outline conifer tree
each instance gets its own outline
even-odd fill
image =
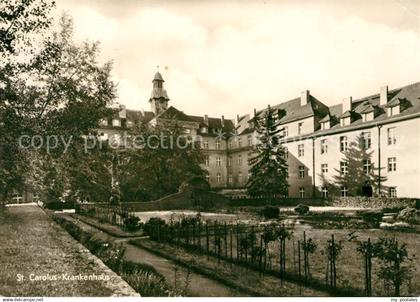
[[[251,154],[249,161],[251,167],[250,172],[250,176],[247,183],[247,192],[252,196],[260,196],[271,197],[275,195],[287,195],[288,191],[288,185],[287,178],[288,174],[284,148],[281,143],[281,138],[284,137],[282,128],[279,128],[278,122],[279,118],[274,109],[269,106],[265,111],[255,117],[254,121],[255,129],[257,133],[257,144]]]

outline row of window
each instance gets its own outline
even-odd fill
[[[242,166],[243,164],[243,160],[242,155],[238,155],[237,162],[238,166]],[[218,167],[222,166],[222,158],[217,156],[215,162]],[[206,156],[205,161],[205,166],[210,166],[210,157],[208,156]],[[232,157],[228,157],[227,160],[227,166],[232,166]]]
[[[218,183],[222,183],[223,179],[223,178],[221,173],[217,173],[215,179],[217,184]],[[247,179],[243,176],[242,172],[239,172],[237,178],[239,183],[241,183]],[[228,183],[232,184],[233,182],[233,176],[232,174],[228,174],[228,179],[227,177]],[[207,174],[206,177],[206,179],[209,183],[210,181],[210,175]]]
[[[389,187],[388,190],[388,197],[397,197],[397,191],[396,187]],[[341,197],[347,197],[349,191],[347,186],[341,186],[340,189],[340,193]],[[321,189],[321,193],[323,198],[328,198],[329,194],[329,191],[327,187],[322,187]],[[302,186],[299,190],[299,196],[301,197],[305,197],[305,191],[303,187]]]

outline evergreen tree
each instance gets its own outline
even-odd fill
[[[285,157],[285,151],[280,141],[283,136],[283,129],[279,127],[278,122],[279,116],[275,114],[275,110],[269,106],[266,111],[255,117],[254,123],[257,134],[257,144],[251,154],[249,161],[251,167],[250,172],[251,174],[246,185],[248,193],[252,196],[262,196],[271,197],[274,195],[287,195],[288,191],[288,185],[287,178],[288,174],[287,167],[287,163]]]
[[[358,136],[356,140],[350,143],[347,149],[344,153],[344,157],[341,161],[347,164],[347,173],[342,173],[341,169],[335,169],[336,173],[330,181],[323,176],[321,176],[323,185],[328,188],[332,195],[341,196],[341,187],[347,187],[348,191],[348,196],[369,196],[367,188],[371,187],[372,193],[380,195],[388,188],[382,184],[387,180],[384,176],[379,177],[378,172],[380,168],[376,167],[372,161],[372,152],[366,144],[367,144],[362,136]],[[378,184],[379,180],[381,184],[380,193]]]

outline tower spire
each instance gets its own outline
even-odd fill
[[[150,105],[151,103],[151,108],[155,115],[158,115],[163,112],[168,108],[168,103],[169,99],[166,91],[163,87],[163,85],[164,81],[162,76],[158,70],[157,71],[152,82],[153,83],[153,87],[150,99],[149,98]],[[159,69],[159,66],[157,66],[157,69]]]

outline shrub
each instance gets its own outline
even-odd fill
[[[358,213],[364,221],[376,227],[380,226],[379,225],[382,220],[383,215],[382,211],[376,210],[378,211],[366,211],[358,212]]]
[[[124,225],[127,231],[128,230],[130,232],[134,232],[139,230],[140,228],[140,219],[136,216],[130,216],[124,219]]]
[[[45,204],[45,208],[52,210],[60,211],[64,209],[74,209],[75,207],[75,203],[73,202],[63,202],[58,201],[54,202],[50,202]]]
[[[201,177],[192,177],[181,184],[179,188],[179,192],[196,191],[200,191],[205,192],[210,191],[210,186],[207,180]]]
[[[280,211],[278,207],[272,206],[265,206],[261,211],[261,215],[266,219],[274,219],[279,217]]]
[[[154,233],[155,228],[158,226],[162,226],[166,225],[166,221],[161,218],[157,217],[151,217],[148,222],[144,224],[144,231],[146,235],[152,236]]]
[[[420,210],[420,199],[417,199],[412,202],[412,207],[418,210]]]
[[[415,223],[416,221],[416,215],[417,209],[408,207],[400,211],[397,217],[398,220],[409,223]]]
[[[298,206],[294,208],[294,211],[300,215],[305,215],[309,213],[309,206],[303,204],[299,204]]]

